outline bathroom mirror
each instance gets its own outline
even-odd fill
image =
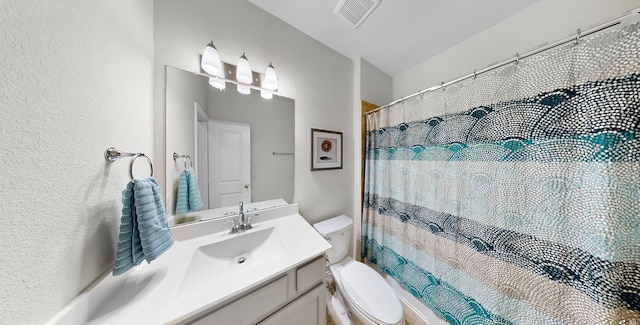
[[[204,207],[200,210],[223,208],[227,206],[237,206],[239,201],[246,203],[279,199],[283,199],[289,203],[293,201],[294,167],[294,99],[274,95],[272,99],[263,99],[258,91],[252,89],[248,96],[238,93],[234,84],[228,82],[224,91],[209,86],[208,78],[167,65],[166,70],[166,187],[166,207],[168,215],[174,215],[179,176],[186,167],[193,166]],[[191,156],[190,161],[182,157],[174,159],[173,153]],[[246,155],[237,152],[248,150]],[[221,127],[225,132],[218,132]],[[236,188],[229,190],[229,186]]]

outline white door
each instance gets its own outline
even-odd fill
[[[245,124],[239,124],[217,121],[209,121],[209,175],[210,179],[209,186],[209,208],[214,208],[233,205],[237,205],[239,201],[251,203],[250,165],[251,167],[250,146],[250,126]]]

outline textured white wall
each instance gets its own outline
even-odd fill
[[[2,212],[0,231],[0,324],[42,324],[113,263],[113,247],[119,222],[121,192],[128,181],[128,163],[123,160],[108,166],[103,157],[104,150],[111,145],[126,150],[147,152],[152,156],[153,0],[128,0],[98,1],[94,0],[38,1],[0,1],[0,148],[0,205]]]
[[[354,153],[353,119],[354,91],[354,66],[353,62],[269,14],[247,1],[227,0],[188,0],[182,1],[156,0],[154,9],[155,23],[155,87],[154,98],[156,125],[164,125],[164,66],[169,65],[189,71],[198,71],[199,57],[208,41],[214,40],[223,61],[235,64],[242,53],[245,51],[254,71],[263,72],[271,60],[278,73],[281,94],[295,100],[295,170],[294,201],[300,204],[301,214],[311,223],[341,214],[353,215]],[[310,151],[311,128],[320,128],[344,132],[344,161],[342,170],[320,171],[310,172]],[[156,128],[156,153],[164,152],[164,129]]]
[[[523,53],[537,48],[540,44],[552,42],[575,34],[578,28],[585,30],[591,26],[600,24],[620,16],[625,12],[640,6],[640,0],[540,0],[516,14],[432,58],[427,60],[395,77],[393,81],[393,95],[396,99],[467,74],[473,73],[474,69],[480,70],[492,64],[515,57],[515,53]]]

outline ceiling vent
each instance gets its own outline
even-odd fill
[[[345,19],[356,28],[368,17],[379,4],[382,0],[340,0],[333,12]]]

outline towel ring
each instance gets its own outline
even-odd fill
[[[129,170],[130,178],[133,182],[134,178],[133,173],[133,166],[136,159],[141,156],[145,157],[150,167],[150,177],[153,177],[153,166],[152,162],[148,156],[147,156],[143,153],[138,153],[134,155],[129,164]]]

